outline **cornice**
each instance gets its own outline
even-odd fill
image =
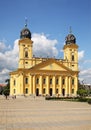
[[[23,38],[25,39],[20,39],[18,43],[19,44],[25,43],[32,44],[34,42],[32,40],[28,38]]]
[[[63,49],[70,48],[74,48],[78,49],[79,46],[76,44],[70,43],[72,44],[65,44],[63,48]]]

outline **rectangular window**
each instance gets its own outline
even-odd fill
[[[74,79],[72,79],[72,85],[74,85]]]
[[[16,93],[16,89],[14,89],[14,95]]]
[[[25,84],[28,84],[28,78],[25,78]]]
[[[72,89],[72,95],[74,93],[74,89]]]
[[[39,84],[39,78],[36,79],[36,84]]]
[[[43,92],[44,95],[46,93],[46,89],[44,87]]]
[[[52,84],[52,77],[50,80],[50,84]]]
[[[56,82],[57,86],[59,81],[57,77]]]
[[[72,61],[74,61],[74,55],[72,55]]]
[[[56,89],[56,94],[58,94],[58,89]]]
[[[16,85],[16,81],[14,79],[14,87]]]
[[[63,79],[62,82],[63,86],[65,83],[65,79]]]
[[[28,94],[28,88],[26,88],[25,91],[26,94]]]
[[[43,84],[46,84],[46,79],[44,77],[43,82]]]

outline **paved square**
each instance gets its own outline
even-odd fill
[[[39,97],[33,98],[34,97],[21,98],[11,99],[7,100],[3,97],[0,97],[0,130],[91,130],[91,105],[90,105],[86,103],[73,102],[59,101],[46,101],[43,97]]]

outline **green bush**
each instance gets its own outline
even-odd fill
[[[91,99],[89,99],[87,100],[88,104],[91,104]]]
[[[87,102],[89,100],[87,98],[81,97],[77,99],[79,100],[77,101],[83,102]]]
[[[77,94],[81,97],[86,97],[88,95],[88,91],[84,89],[78,89]]]

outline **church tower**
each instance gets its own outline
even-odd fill
[[[23,28],[21,32],[20,33],[20,39],[18,44],[19,46],[19,64],[18,68],[31,68],[32,64],[32,51],[33,41],[31,39],[31,33],[29,29],[27,27],[27,23],[24,28],[24,30]]]
[[[45,96],[47,95],[52,96],[75,96],[77,95],[78,85],[78,76],[79,72],[78,67],[78,46],[76,43],[76,39],[74,35],[72,33],[68,34],[65,40],[65,44],[63,48],[64,50],[64,58],[60,60],[60,59],[53,58],[49,58],[33,57],[33,51],[32,53],[33,46],[33,42],[31,39],[31,33],[29,29],[27,28],[27,24],[25,24],[25,27],[21,30],[20,35],[20,39],[18,44],[19,46],[19,64],[17,70],[10,72],[10,95],[14,95],[21,96],[25,95],[28,96],[33,95],[40,96],[38,95]]]
[[[70,35],[69,33],[65,39],[65,44],[63,48],[64,52],[64,59],[67,63],[67,66],[71,69],[77,71],[78,71],[78,45],[76,43],[76,39],[74,35],[70,33]]]

